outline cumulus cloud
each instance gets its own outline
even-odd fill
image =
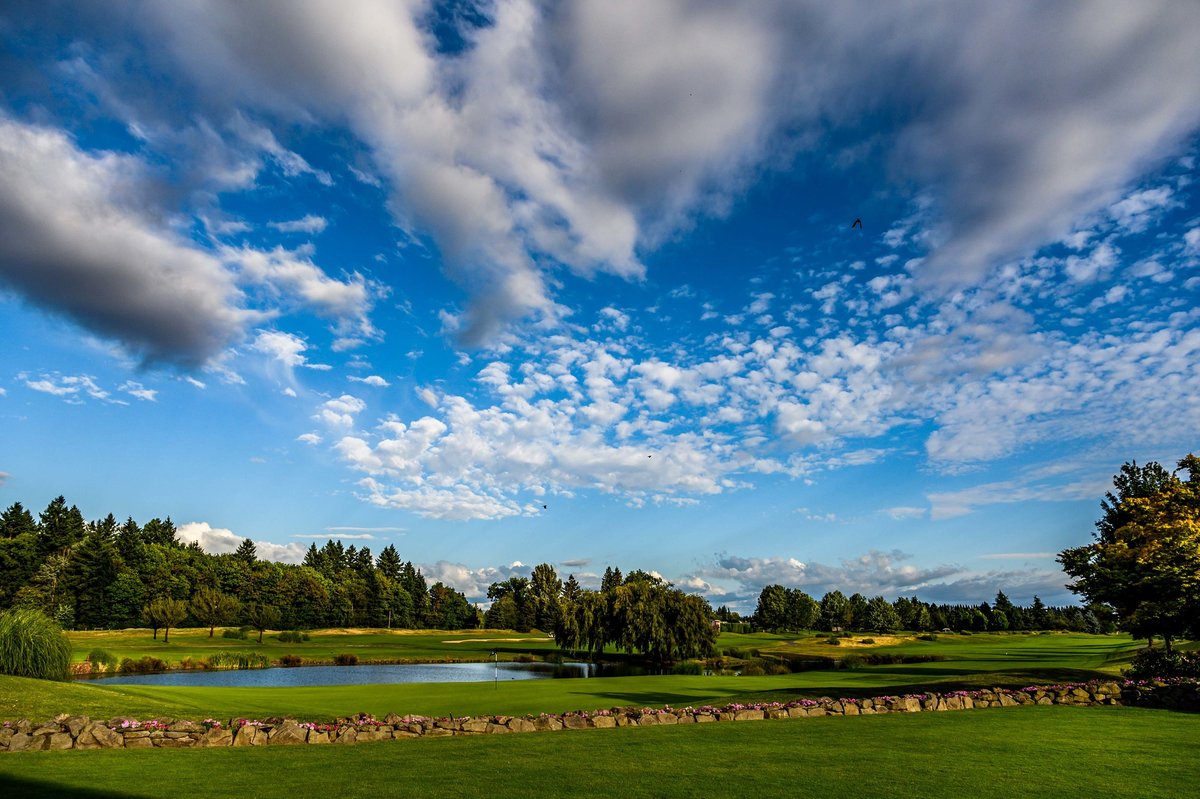
[[[463,593],[468,601],[488,603],[487,590],[492,583],[504,581],[512,577],[530,577],[533,569],[518,561],[507,565],[482,567],[473,569],[461,563],[442,560],[432,563],[423,563],[418,566],[429,585],[440,582]]]
[[[235,552],[245,539],[226,528],[213,527],[207,522],[191,522],[180,525],[177,529],[178,538],[185,543],[195,543],[210,554],[229,554]],[[282,545],[267,541],[254,540],[257,557],[262,560],[301,564],[307,549],[304,545],[297,543]]]
[[[118,340],[148,362],[162,361],[196,367],[218,353],[259,315],[242,307],[242,297],[233,277],[219,259],[170,232],[145,205],[147,176],[143,165],[133,156],[85,153],[60,131],[20,123],[0,116],[0,179],[6,187],[0,195],[0,279],[36,304],[66,316],[93,331]]]
[[[930,255],[915,270],[922,286],[971,285],[1005,261],[1067,236],[1080,217],[1109,208],[1129,231],[1146,224],[1170,199],[1160,189],[1122,200],[1120,190],[1179,147],[1200,121],[1200,58],[1189,33],[1200,21],[1193,3],[1157,2],[1080,5],[1018,2],[951,10],[937,3],[738,2],[715,5],[663,0],[650,9],[631,0],[584,0],[546,5],[527,0],[501,0],[470,24],[459,19],[460,47],[440,48],[424,2],[370,3],[349,16],[319,0],[243,4],[227,0],[191,0],[166,7],[131,1],[137,23],[160,70],[189,82],[203,107],[226,111],[234,136],[290,174],[332,179],[280,144],[266,123],[345,124],[371,151],[371,172],[386,179],[393,217],[413,237],[432,236],[448,272],[470,295],[455,329],[468,343],[484,343],[515,319],[562,317],[547,273],[562,268],[587,276],[602,272],[638,280],[645,272],[639,254],[704,216],[726,214],[747,182],[766,170],[790,166],[832,131],[857,151],[890,160],[897,178],[920,186],[927,213],[892,230],[899,239],[927,243]],[[361,307],[364,284],[351,275],[339,288],[309,275],[295,256],[273,253],[248,258],[316,307]],[[229,325],[217,325],[215,337],[195,330],[201,357],[228,336]],[[214,309],[238,310],[222,280],[218,268]],[[320,223],[307,216],[292,225],[312,233]]]
[[[361,383],[375,387],[389,387],[390,383],[385,379],[378,375],[371,375],[364,377],[350,375],[347,379],[353,382]]]

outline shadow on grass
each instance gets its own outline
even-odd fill
[[[74,797],[78,799],[124,799],[134,794],[121,793],[75,786],[64,786],[44,781],[35,780],[0,774],[0,794],[13,799],[32,797],[53,799],[59,797]]]

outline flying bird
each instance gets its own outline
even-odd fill
[[[548,506],[547,505],[543,505],[543,509],[548,509]]]
[[[852,224],[852,229],[856,228],[862,229],[862,223],[861,218],[856,218]]]

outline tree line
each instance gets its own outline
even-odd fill
[[[893,632],[898,630],[921,631],[953,630],[958,631],[1058,630],[1095,633],[1111,632],[1116,629],[1109,608],[1046,606],[1037,595],[1028,607],[1014,605],[1001,589],[992,603],[983,602],[977,605],[928,603],[913,597],[900,597],[890,602],[880,595],[869,599],[857,592],[847,598],[840,590],[829,591],[819,601],[798,588],[770,585],[762,590],[750,621],[756,629],[774,631],[804,630]],[[715,615],[724,621],[742,621],[739,616],[722,608]]]
[[[120,524],[113,515],[87,523],[78,509],[60,496],[51,501],[37,519],[18,501],[0,514],[0,610],[19,606],[39,609],[68,629],[116,629],[145,625],[166,630],[174,626],[260,625],[270,628],[375,627],[460,629],[478,627],[482,614],[461,593],[437,581],[430,587],[420,570],[388,544],[376,558],[369,549],[330,540],[320,548],[312,544],[300,566],[259,559],[253,542],[246,538],[234,553],[213,555],[193,543],[183,544],[171,519],[154,518],[141,526],[131,518]]]

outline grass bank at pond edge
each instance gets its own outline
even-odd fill
[[[850,798],[867,796],[1001,799],[1062,796],[1175,797],[1192,793],[1200,779],[1200,765],[1192,746],[1200,733],[1200,715],[1126,708],[1037,706],[969,713],[894,715],[585,731],[562,734],[465,738],[327,747],[128,751],[46,752],[0,758],[0,786],[8,796],[156,797],[165,783],[178,795],[209,795],[215,774],[236,774],[237,793],[265,798],[344,793],[351,779],[355,793],[430,798],[484,795],[589,797],[619,791],[625,797],[709,797],[732,782],[746,795]]]

